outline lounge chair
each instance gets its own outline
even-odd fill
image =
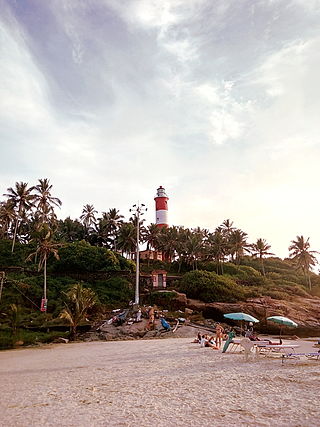
[[[318,352],[300,353],[291,353],[283,354],[282,357],[282,363],[284,363],[284,360],[289,359],[300,359],[301,357],[305,357],[309,360],[313,360],[320,361],[320,349]]]

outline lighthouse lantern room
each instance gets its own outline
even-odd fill
[[[159,227],[168,227],[168,206],[167,202],[169,198],[166,194],[165,190],[161,185],[157,190],[157,194],[155,198],[154,197],[155,202],[156,214],[156,225]]]

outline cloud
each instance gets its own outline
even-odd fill
[[[50,177],[57,196],[63,200],[61,215],[79,216],[84,203],[92,203],[101,212],[115,206],[127,215],[130,206],[138,200],[148,204],[147,222],[154,221],[153,200],[155,190],[161,183],[169,193],[170,223],[213,229],[227,217],[248,232],[251,240],[260,237],[267,238],[277,253],[285,255],[288,243],[298,233],[309,233],[320,207],[315,196],[319,179],[317,161],[319,153],[318,136],[319,87],[318,83],[319,51],[317,2],[283,1],[250,1],[164,0],[126,0],[58,1],[46,2],[30,0],[27,14],[24,2],[2,2],[5,12],[0,16],[1,52],[0,69],[1,75],[0,124],[4,158],[16,160],[5,162],[1,172],[3,191],[17,180],[26,180],[34,185],[38,178]],[[312,236],[320,248],[320,233],[312,230]]]

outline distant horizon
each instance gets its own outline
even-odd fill
[[[320,156],[319,131],[320,89],[317,70],[320,66],[320,0],[262,0],[258,2],[226,0],[162,0],[84,0],[80,2],[29,0],[22,1],[0,0],[0,73],[0,116],[1,148],[0,195],[19,180],[34,186],[38,179],[48,177],[53,187],[53,194],[64,202],[58,217],[79,218],[84,204],[93,204],[99,213],[115,207],[127,218],[131,206],[139,201],[146,204],[149,209],[145,216],[147,223],[154,223],[154,196],[159,185],[165,187],[169,197],[169,223],[191,228],[201,227],[212,231],[227,218],[247,233],[250,243],[262,238],[271,244],[271,251],[281,258],[287,257],[289,243],[297,236],[310,237],[311,249],[320,250],[320,229],[317,225],[320,208],[320,201],[316,196],[320,179],[318,160]]]

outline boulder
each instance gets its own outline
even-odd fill
[[[57,343],[68,343],[69,341],[69,339],[61,337],[57,338],[52,342]]]

